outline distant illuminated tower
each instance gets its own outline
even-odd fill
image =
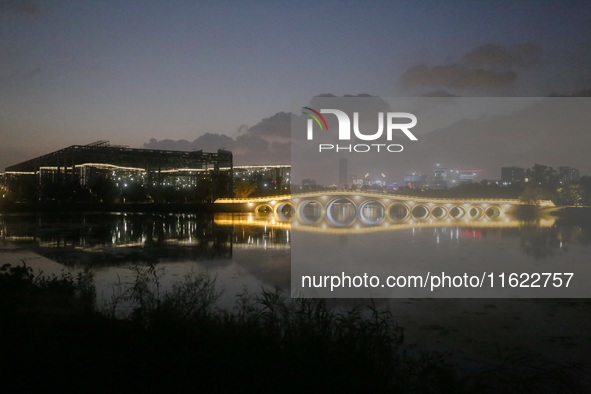
[[[346,189],[348,185],[347,186],[348,180],[348,162],[346,158],[340,158],[339,161],[339,187],[343,189]]]

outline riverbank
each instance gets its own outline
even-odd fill
[[[335,300],[335,305],[323,310],[313,299],[306,309],[311,326],[297,326],[303,311],[296,312],[287,305],[292,302],[284,296],[265,300],[265,305],[251,303],[253,299],[235,298],[236,306],[229,305],[225,311],[249,310],[255,320],[268,313],[275,316],[270,324],[289,324],[292,329],[317,331],[321,329],[314,317],[336,310],[343,312],[358,306],[374,305],[375,310],[391,317],[389,328],[397,327],[397,350],[413,356],[405,361],[409,363],[395,368],[410,368],[410,379],[427,379],[427,392],[447,392],[434,389],[434,385],[451,385],[449,392],[483,392],[510,391],[511,387],[520,387],[525,391],[560,392],[559,387],[568,388],[567,392],[584,392],[583,387],[591,387],[588,355],[591,348],[591,301],[583,299],[405,299],[377,300]],[[135,384],[141,388],[157,387],[166,389],[171,379],[197,379],[195,388],[239,389],[236,382],[266,392],[262,382],[278,385],[288,385],[287,379],[295,379],[302,384],[325,388],[332,387],[330,381],[342,379],[340,374],[352,374],[360,355],[348,348],[326,350],[325,338],[302,338],[302,342],[284,342],[278,337],[262,337],[253,327],[228,324],[216,319],[204,327],[181,324],[167,318],[148,328],[131,318],[116,318],[97,312],[84,314],[62,307],[45,310],[45,296],[38,296],[41,308],[33,307],[16,319],[3,313],[0,320],[22,325],[9,343],[16,345],[14,359],[41,370],[53,357],[59,360],[51,372],[65,380],[73,368],[65,364],[76,361],[74,371],[82,376],[78,382],[94,381],[97,374],[119,377],[120,381],[104,380],[98,387],[108,389],[104,384],[121,385],[131,390]],[[4,249],[2,263],[26,261],[36,275],[39,271],[60,276],[59,272],[47,270],[47,259],[30,252]],[[364,387],[367,370],[360,369],[358,373],[344,380],[335,387]],[[393,385],[382,377],[372,386],[380,391]],[[145,292],[144,308],[154,308],[156,299]],[[154,283],[140,282],[136,289],[149,289]],[[13,294],[4,298],[8,304],[20,302]],[[308,358],[321,357],[320,364],[308,363]],[[231,373],[234,380],[226,383],[224,373]],[[119,376],[118,368],[126,369],[128,377]],[[251,295],[255,297],[274,294],[268,291]],[[25,379],[25,369],[13,375]],[[145,309],[137,312],[143,320],[146,316]],[[154,376],[164,376],[162,382],[153,381]],[[193,372],[179,362],[192,364]],[[290,369],[289,375],[277,368]],[[278,375],[269,379],[267,372]],[[71,271],[74,278],[80,270]],[[339,353],[343,360],[334,360]],[[138,355],[145,359],[135,360]]]
[[[0,214],[25,213],[62,213],[66,212],[70,213],[74,212],[79,213],[106,213],[115,212],[138,213],[229,213],[244,212],[246,208],[238,204],[190,203],[183,204],[169,203],[90,203],[68,202],[3,202],[0,206]]]
[[[560,219],[563,219],[575,222],[582,222],[591,223],[591,207],[589,206],[578,207],[572,206],[563,206],[565,207],[542,208],[540,211],[541,213],[551,215]]]
[[[402,332],[388,312],[375,310],[367,314],[356,308],[337,313],[326,306],[323,300],[290,299],[285,293],[262,290],[258,293],[237,296],[234,311],[216,309],[214,303],[218,296],[214,278],[205,274],[186,275],[167,293],[159,291],[159,272],[154,266],[135,267],[136,281],[122,292],[122,300],[132,303],[133,309],[125,316],[97,309],[94,302],[95,292],[90,272],[46,278],[35,277],[31,269],[21,265],[0,268],[0,334],[4,340],[0,361],[3,365],[0,382],[1,391],[35,391],[134,392],[173,392],[191,387],[196,391],[215,392],[260,392],[293,391],[312,388],[316,391],[385,391],[440,392],[441,386],[450,392],[465,392],[454,370],[435,354],[424,353],[420,358],[404,351]]]

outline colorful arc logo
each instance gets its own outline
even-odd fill
[[[323,123],[325,127],[328,132],[328,126],[326,121],[324,117],[317,111],[309,107],[301,107],[305,110],[302,110],[303,113],[308,115],[314,119],[319,126],[321,130],[324,130]]]

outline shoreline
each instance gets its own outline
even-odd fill
[[[591,206],[560,206],[562,207],[543,208],[539,211],[544,214],[550,215],[559,219],[570,220],[578,222],[587,222],[591,221]]]
[[[589,338],[586,334],[591,327],[591,320],[588,313],[591,307],[590,299],[537,299],[517,298],[495,299],[484,298],[476,299],[453,298],[449,299],[413,298],[381,299],[376,301],[376,306],[392,313],[395,322],[404,328],[406,346],[408,350],[417,354],[430,351],[436,351],[461,374],[483,373],[493,366],[534,373],[541,366],[552,366],[558,370],[576,375],[577,371],[585,378],[591,367],[588,361]],[[0,248],[0,261],[18,257],[27,261],[27,266],[49,275],[71,270],[52,260],[27,250],[7,248]],[[94,278],[97,293],[101,292],[100,285]],[[47,270],[49,262],[55,270]]]
[[[200,214],[223,213],[243,213],[252,212],[248,208],[238,204],[226,203],[188,203],[184,204],[170,203],[114,203],[110,204],[100,203],[66,203],[47,202],[43,203],[8,203],[0,204],[0,215],[23,214],[29,214],[96,213],[155,213],[164,214],[189,213]],[[561,206],[551,207],[519,206],[513,214],[517,217],[527,220],[536,217],[548,217],[577,222],[591,222],[591,206]]]
[[[4,215],[13,214],[34,214],[57,213],[156,213],[195,213],[199,214],[204,213],[239,213],[246,210],[236,204],[212,203],[189,203],[185,204],[167,203],[114,203],[110,204],[98,203],[61,203],[50,202],[46,203],[5,203],[0,205],[0,214]]]

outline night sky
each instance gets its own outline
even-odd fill
[[[273,132],[282,133],[283,118],[274,114],[289,110],[294,99],[329,93],[337,95],[366,93],[380,96],[453,95],[470,96],[545,96],[551,93],[572,94],[591,87],[591,1],[505,1],[485,2],[463,1],[430,2],[392,1],[357,2],[349,1],[174,1],[30,1],[0,0],[0,168],[67,146],[102,140],[138,148],[143,147],[210,150],[225,147],[236,151],[238,164],[273,149]]]

